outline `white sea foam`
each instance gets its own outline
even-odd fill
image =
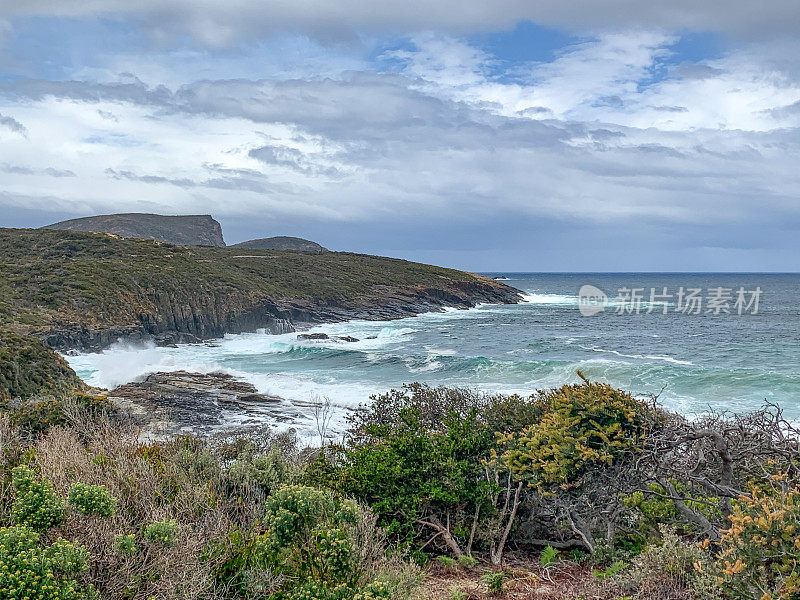
[[[655,355],[625,354],[615,350],[607,349],[596,347],[588,347],[580,346],[583,348],[594,352],[607,353],[615,355],[623,358],[627,358],[643,360],[657,360],[679,365],[683,365],[690,366],[694,364],[690,361],[677,359],[669,356]]]
[[[522,293],[521,296],[524,302],[534,304],[560,305],[569,306],[577,306],[578,302],[578,296],[557,294],[537,293]]]

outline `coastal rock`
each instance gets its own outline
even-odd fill
[[[337,336],[335,339],[338,341],[348,342],[350,343],[357,342],[360,340],[359,339],[352,336]]]
[[[140,382],[126,384],[118,387],[108,393],[109,400],[125,411],[142,430],[146,437],[154,438],[184,433],[203,435],[220,432],[227,433],[242,432],[266,422],[275,423],[291,423],[305,418],[298,410],[280,398],[259,393],[254,385],[223,373],[194,373],[185,371],[152,373]]]
[[[297,338],[304,340],[327,340],[331,338],[325,333],[306,333],[304,334],[298,334]]]

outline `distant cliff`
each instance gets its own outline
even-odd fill
[[[519,301],[518,290],[479,275],[395,259],[339,252],[310,253],[252,249],[179,246],[150,240],[124,239],[106,234],[47,230],[0,229],[0,327],[22,333],[33,333],[56,349],[98,350],[123,337],[167,343],[197,340],[264,328],[274,332],[292,331],[297,324],[341,321],[354,318],[377,320],[399,318],[448,307],[468,308],[478,303],[511,303]]]
[[[126,213],[124,214],[100,215],[64,221],[45,226],[44,229],[75,231],[88,231],[114,234],[124,238],[133,238],[150,239],[180,245],[225,247],[221,225],[209,215],[192,215],[170,216],[142,213]]]
[[[297,237],[287,236],[276,236],[274,237],[255,239],[235,244],[229,247],[253,249],[274,250],[291,250],[309,252],[327,252],[328,250],[316,242]]]

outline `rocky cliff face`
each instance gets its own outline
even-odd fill
[[[124,238],[152,239],[179,245],[224,247],[225,245],[220,224],[209,215],[170,216],[141,213],[127,213],[123,214],[102,215],[75,219],[60,222],[43,227],[43,229],[50,229],[74,231],[88,231],[114,234]]]
[[[327,252],[328,250],[319,244],[315,242],[301,238],[289,236],[276,236],[274,237],[255,239],[231,245],[232,248],[275,250],[291,250],[309,252]]]
[[[195,342],[220,337],[228,333],[252,332],[261,329],[273,334],[287,333],[313,324],[344,321],[352,319],[389,320],[412,316],[426,312],[439,311],[445,307],[470,308],[479,303],[513,303],[519,300],[517,291],[506,286],[491,284],[487,282],[461,282],[445,288],[393,288],[388,286],[370,295],[344,302],[278,301],[266,300],[249,305],[238,296],[218,297],[183,294],[178,296],[162,292],[154,292],[151,298],[155,311],[141,314],[137,325],[101,328],[79,327],[55,328],[38,334],[48,345],[58,350],[99,351],[121,339],[129,341],[151,341],[161,345]]]

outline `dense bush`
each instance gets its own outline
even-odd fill
[[[23,336],[0,328],[0,402],[8,401],[15,398],[27,398],[34,395],[49,395],[60,397],[85,389],[85,385],[77,376],[64,359],[38,339],[32,336]]]
[[[150,542],[168,547],[173,547],[176,543],[176,536],[178,529],[178,522],[172,519],[153,522],[147,525],[142,530],[142,534],[145,539]]]
[[[514,422],[529,405],[521,398],[487,397],[464,390],[437,388],[414,384],[374,398],[370,408],[354,415],[350,438],[345,445],[330,450],[330,456],[324,456],[310,469],[316,479],[370,505],[393,536],[413,551],[416,544],[432,530],[447,550],[456,556],[471,552],[473,543],[493,536],[498,503],[507,489],[487,463],[496,444],[491,418],[507,423]]]
[[[529,424],[519,431],[500,436],[503,446],[502,461],[516,477],[528,481],[543,491],[554,485],[574,485],[584,475],[642,449],[647,432],[647,420],[643,417],[649,407],[627,393],[605,384],[585,380],[582,384],[566,385],[536,399],[542,410],[542,419]]]
[[[87,515],[97,515],[103,517],[109,517],[114,514],[117,500],[110,494],[105,486],[80,483],[76,483],[69,489],[68,501],[81,513]]]
[[[15,524],[27,526],[36,531],[45,531],[63,520],[64,503],[55,493],[52,485],[49,481],[39,478],[33,470],[26,466],[18,466],[12,471],[13,485],[16,490],[16,494],[12,508],[12,518]]]
[[[0,597],[10,600],[75,600],[96,597],[94,590],[89,586],[82,586],[76,581],[75,576],[86,569],[88,554],[85,549],[61,539],[56,540],[49,546],[41,546],[39,534],[27,527],[17,526],[8,528],[0,528]]]
[[[380,580],[380,563],[386,550],[377,530],[362,526],[371,518],[359,506],[332,493],[304,486],[287,486],[275,491],[266,501],[263,525],[265,532],[258,537],[253,555],[254,562],[268,568],[278,581],[270,598],[299,600],[310,599],[389,598],[393,590],[387,582]]]

